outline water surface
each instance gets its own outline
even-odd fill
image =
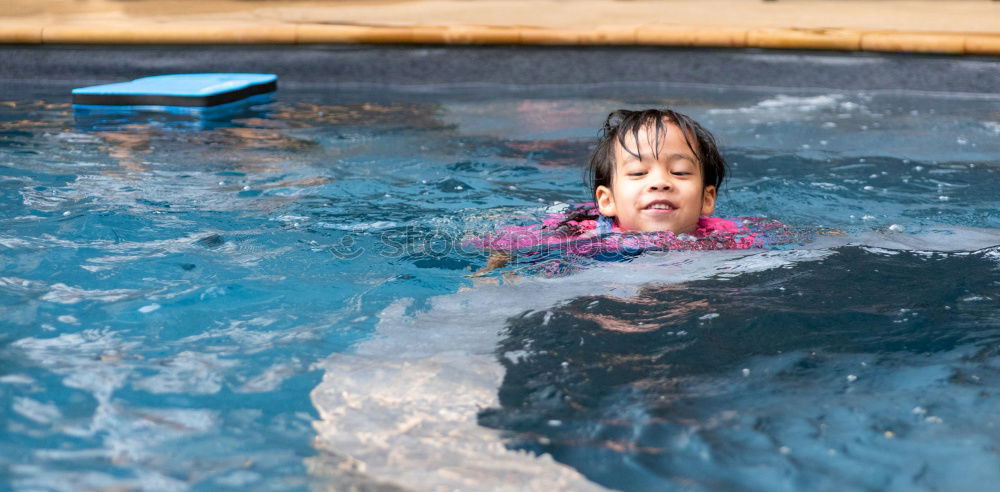
[[[960,233],[947,254],[842,245],[807,261],[699,257],[696,273],[683,252],[651,257],[658,275],[624,274],[629,265],[592,265],[578,276],[481,287],[468,275],[485,264],[485,253],[460,250],[461,239],[513,221],[530,221],[555,205],[587,199],[579,173],[605,114],[620,107],[673,106],[716,132],[734,168],[719,201],[719,216],[771,216],[799,229],[840,231],[847,238],[883,233],[917,237],[957,228],[998,229],[1000,102],[992,97],[899,93],[737,89],[706,86],[423,87],[376,90],[284,85],[275,101],[214,122],[176,115],[80,116],[67,105],[69,86],[55,83],[23,88],[0,102],[0,404],[0,476],[15,488],[302,488],[331,480],[322,457],[360,453],[351,443],[387,430],[325,427],[336,410],[309,394],[330,389],[340,362],[362,354],[373,371],[397,366],[400,356],[375,347],[411,347],[415,361],[444,356],[448,364],[484,368],[470,388],[482,389],[487,409],[469,407],[465,418],[481,422],[484,442],[551,455],[600,485],[617,488],[800,488],[838,482],[850,488],[982,488],[994,478],[990,386],[995,369],[996,249],[963,248]],[[355,483],[393,483],[392,465],[380,476],[377,449]],[[541,469],[516,461],[524,475],[580,478],[544,458]],[[421,394],[432,413],[459,400],[438,389]],[[371,408],[370,422],[389,421],[397,409],[389,403]],[[728,274],[717,269],[743,261],[769,266]],[[395,467],[438,469],[428,454]],[[369,373],[348,373],[341,383],[364,387]],[[332,434],[346,437],[339,450],[321,443]],[[601,289],[617,281],[628,288],[610,296]],[[430,373],[446,383],[459,380],[444,370]],[[459,298],[473,304],[445,306]]]

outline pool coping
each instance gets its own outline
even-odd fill
[[[670,2],[632,1],[625,4],[611,0],[478,0],[474,2],[454,0],[414,0],[369,2],[318,0],[296,0],[278,3],[231,0],[204,0],[188,12],[177,2],[95,0],[84,4],[62,0],[47,0],[44,6],[32,9],[29,0],[13,0],[12,13],[0,14],[0,44],[387,44],[641,46],[708,47],[925,53],[1000,56],[1000,2],[985,0],[961,0],[944,3],[925,0],[872,2],[846,0],[835,3],[818,1],[712,0],[708,2],[674,0]]]
[[[172,26],[168,29],[133,27],[97,27],[54,25],[34,27],[0,26],[0,43],[11,44],[329,44],[351,43],[372,44],[481,44],[586,45],[686,46],[851,51],[870,51],[986,55],[1000,55],[1000,35],[985,33],[829,30],[787,28],[783,29],[695,28],[643,28],[614,31],[584,31],[544,28],[514,28],[491,26],[424,26],[402,27],[366,26],[248,26],[236,29],[184,26]]]

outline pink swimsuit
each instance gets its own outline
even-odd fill
[[[494,234],[472,240],[471,244],[486,250],[501,250],[521,252],[547,252],[564,251],[573,255],[594,256],[610,253],[633,254],[645,251],[743,249],[787,242],[782,240],[777,241],[765,240],[765,233],[785,228],[781,223],[767,219],[749,218],[731,220],[702,216],[694,233],[677,235],[671,232],[641,233],[625,233],[610,218],[601,216],[597,220],[567,221],[565,214],[550,214],[540,225],[520,226],[509,226]],[[575,236],[558,229],[561,225],[569,226],[579,232]],[[787,230],[778,235],[787,237]]]

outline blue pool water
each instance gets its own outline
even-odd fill
[[[214,122],[180,115],[74,115],[67,102],[69,87],[53,83],[0,102],[0,479],[22,490],[238,488],[300,490],[314,485],[434,487],[684,489],[986,489],[999,478],[997,399],[1000,283],[996,229],[1000,229],[1000,97],[914,93],[741,89],[701,86],[429,87],[371,90],[284,86],[275,101]],[[733,167],[717,215],[774,217],[800,230],[833,232],[797,249],[769,252],[656,253],[622,264],[588,265],[566,278],[537,278],[515,266],[486,278],[471,278],[487,255],[460,247],[464,239],[586,198],[580,171],[602,118],[614,108],[664,105],[686,112],[716,133]]]

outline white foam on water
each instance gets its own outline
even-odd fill
[[[133,387],[155,394],[166,393],[201,394],[216,394],[223,388],[223,376],[226,370],[235,366],[237,362],[231,359],[221,358],[216,354],[201,353],[189,351],[184,351],[162,361],[159,365],[159,372],[152,376],[134,382]]]
[[[99,473],[81,473],[61,470],[66,467],[45,465],[34,472],[30,467],[12,471],[18,475],[13,482],[20,488],[54,490],[98,489],[121,486],[147,490],[184,490],[187,484],[156,471],[156,462],[161,459],[156,448],[159,444],[189,436],[202,434],[219,426],[214,412],[204,410],[127,407],[113,397],[114,393],[125,386],[139,361],[132,359],[129,354],[139,350],[141,342],[125,340],[109,329],[88,329],[51,338],[23,338],[12,343],[9,348],[60,377],[65,386],[89,393],[97,403],[92,417],[85,421],[74,420],[67,422],[57,419],[45,403],[22,399],[17,404],[18,409],[32,413],[36,422],[42,419],[60,427],[58,431],[67,435],[101,440],[101,448],[78,450],[43,449],[33,452],[37,462],[69,462],[102,459],[117,463],[143,464],[135,469],[136,477],[123,482],[121,478]],[[167,367],[175,379],[163,378],[157,383],[180,385],[186,392],[195,393],[189,384],[175,383],[185,369]],[[186,371],[197,376],[211,369],[188,363],[196,369]],[[197,360],[195,355],[186,358]]]
[[[1000,230],[958,227],[949,226],[937,228],[926,227],[917,234],[899,233],[891,231],[875,231],[863,233],[852,237],[833,238],[834,243],[840,241],[847,245],[851,245],[892,250],[901,250],[919,252],[950,252],[975,251],[1000,245]]]
[[[746,114],[769,115],[779,114],[784,117],[793,117],[797,114],[814,113],[821,111],[827,111],[838,110],[844,112],[855,112],[864,109],[862,105],[846,99],[845,95],[836,93],[811,96],[795,96],[781,94],[761,100],[752,106],[729,109],[730,108],[716,108],[708,110],[708,114]]]
[[[133,289],[112,289],[108,290],[94,289],[85,289],[60,283],[46,284],[45,282],[14,277],[0,277],[0,290],[4,290],[17,295],[27,297],[38,297],[43,301],[53,302],[59,304],[70,305],[85,301],[91,301],[114,302],[141,297],[146,292]],[[60,321],[68,323],[76,323],[76,318],[69,315],[65,317],[60,317]]]
[[[321,329],[325,324],[301,325],[293,329],[284,330],[268,328],[278,320],[277,316],[258,316],[248,320],[230,320],[226,327],[207,329],[199,333],[182,338],[177,343],[184,345],[198,342],[211,341],[216,350],[225,353],[231,353],[252,354],[261,352],[279,344],[293,343],[320,338]]]
[[[310,395],[321,419],[314,423],[320,455],[309,459],[310,470],[342,484],[346,473],[360,474],[371,480],[418,490],[482,489],[499,490],[589,490],[599,489],[574,470],[553,461],[547,454],[539,457],[506,449],[498,431],[477,425],[477,414],[480,409],[498,406],[497,391],[504,373],[494,352],[507,319],[525,311],[546,309],[570,298],[596,294],[629,297],[651,282],[682,282],[717,275],[763,270],[825,257],[829,250],[796,250],[792,251],[730,251],[648,254],[629,263],[606,263],[565,278],[525,278],[503,285],[486,285],[431,299],[429,309],[407,316],[410,300],[397,301],[382,312],[373,338],[358,345],[354,354],[336,353],[317,365],[326,371],[323,381]]]
[[[279,388],[281,384],[289,378],[304,370],[304,365],[296,358],[292,358],[288,363],[283,362],[275,364],[267,368],[260,374],[249,379],[241,385],[233,390],[237,393],[261,393],[273,391]]]
[[[313,224],[317,227],[328,229],[355,231],[373,231],[389,229],[398,227],[399,223],[391,221],[378,221],[367,223],[363,222],[352,224],[340,224],[320,221]]]
[[[39,424],[50,424],[62,418],[62,414],[56,405],[52,403],[44,403],[25,397],[16,397],[11,408],[17,413]]]
[[[944,228],[916,234],[874,232],[857,236],[825,236],[803,249],[779,251],[772,250],[648,253],[628,263],[606,263],[563,278],[520,278],[502,285],[484,285],[431,299],[429,308],[412,315],[406,314],[411,300],[399,300],[382,311],[374,336],[358,345],[354,354],[337,353],[318,364],[326,374],[310,396],[321,418],[314,423],[320,455],[306,460],[311,472],[343,487],[351,480],[421,490],[481,489],[500,490],[591,490],[597,488],[576,471],[553,461],[547,454],[537,457],[505,449],[500,432],[477,425],[477,414],[481,409],[500,406],[496,395],[504,373],[495,352],[507,319],[530,310],[545,310],[576,297],[590,295],[632,296],[644,285],[683,282],[712,277],[722,278],[826,258],[836,246],[863,245],[892,250],[941,251],[972,251],[1000,244],[1000,231],[953,228]]]
[[[7,384],[28,385],[35,384],[36,381],[32,378],[26,375],[22,374],[8,374],[0,377],[0,384]]]
[[[75,304],[87,300],[91,300],[107,302],[114,302],[139,297],[142,292],[132,289],[113,289],[109,290],[91,289],[84,289],[60,283],[55,283],[50,286],[50,290],[41,297],[42,300],[62,304]]]

